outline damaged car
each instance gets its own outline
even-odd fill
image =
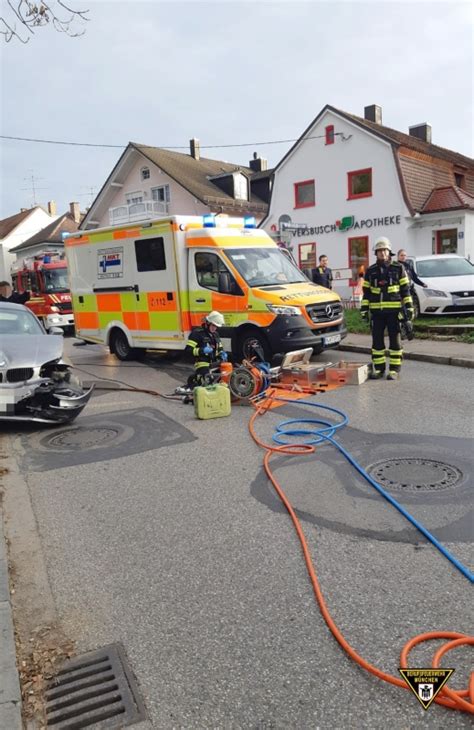
[[[69,423],[79,415],[89,400],[93,388],[85,390],[67,363],[63,361],[63,343],[62,330],[54,328],[47,334],[37,317],[27,308],[22,305],[2,301],[0,305],[0,421],[32,421],[51,425]]]

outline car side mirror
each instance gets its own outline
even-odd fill
[[[63,336],[64,334],[64,332],[62,328],[60,327],[51,327],[49,330],[49,334],[52,335],[58,335]]]

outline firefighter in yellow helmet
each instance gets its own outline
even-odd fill
[[[400,372],[403,352],[401,347],[400,328],[401,321],[405,316],[411,321],[414,316],[412,298],[410,294],[410,282],[403,265],[397,261],[390,261],[391,245],[389,239],[385,237],[377,238],[374,250],[376,257],[376,262],[368,268],[364,276],[363,289],[363,298],[361,304],[361,313],[364,318],[371,319],[372,339],[372,366],[371,379],[379,379],[383,377],[386,369],[385,340],[385,330],[388,330],[389,340],[389,363],[388,380],[398,380]]]
[[[223,362],[227,361],[227,354],[224,349],[219,336],[218,328],[224,326],[225,323],[223,315],[219,312],[214,310],[205,317],[201,327],[194,328],[189,337],[187,344],[187,348],[192,354],[195,360],[194,365],[194,373],[188,381],[188,385],[194,387],[198,385],[205,385],[211,383],[210,370],[211,364],[217,362]]]

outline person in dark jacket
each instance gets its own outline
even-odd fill
[[[313,282],[328,289],[332,289],[332,283],[333,279],[332,270],[328,266],[328,257],[325,255],[319,255],[319,266],[315,269],[312,270],[312,276]]]
[[[201,327],[194,328],[189,337],[187,344],[187,348],[192,354],[195,360],[194,365],[194,374],[188,379],[188,386],[192,387],[209,384],[210,380],[210,364],[219,361],[223,362],[227,361],[227,354],[224,349],[219,336],[218,328],[224,326],[224,317],[219,311],[212,311],[205,318]]]
[[[414,283],[426,289],[428,285],[426,284],[419,278],[414,269],[413,262],[407,258],[407,253],[405,249],[400,249],[397,254],[398,262],[404,266],[406,273],[410,281],[410,290],[413,296],[414,290]]]
[[[360,310],[363,318],[371,319],[372,341],[372,371],[370,375],[371,379],[379,379],[383,377],[386,367],[385,330],[388,330],[389,340],[389,370],[387,380],[398,380],[400,371],[403,353],[401,345],[400,330],[400,320],[405,310],[409,320],[413,320],[414,315],[412,299],[410,293],[409,280],[403,265],[397,261],[391,262],[390,257],[391,248],[389,238],[381,237],[376,242],[374,251],[376,255],[376,262],[368,268],[365,274],[363,285],[363,297]]]
[[[11,303],[18,304],[25,304],[30,298],[30,294],[27,290],[21,294],[17,292],[12,292],[12,288],[8,281],[0,281],[0,301],[7,301]]]

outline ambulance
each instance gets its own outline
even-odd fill
[[[221,218],[210,214],[202,216],[173,216],[119,226],[83,231],[67,235],[64,239],[77,336],[88,342],[105,344],[119,360],[134,359],[145,349],[184,350],[191,328],[201,325],[205,315],[212,310],[220,311],[226,320],[221,332],[224,347],[238,358],[248,356],[255,344],[259,343],[269,361],[275,354],[310,347],[317,353],[337,345],[346,334],[340,297],[336,293],[312,283],[264,231],[256,228],[254,219]]]

